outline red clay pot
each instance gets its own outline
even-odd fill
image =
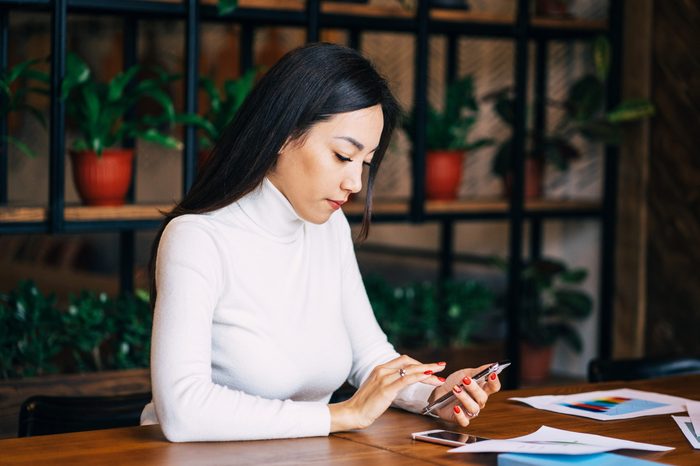
[[[114,206],[123,205],[132,180],[132,166],[134,154],[133,149],[116,148],[104,149],[102,156],[98,156],[92,151],[70,151],[72,162],[73,179],[78,192],[84,204],[95,206]]]
[[[461,150],[433,150],[426,153],[426,195],[428,199],[435,200],[453,200],[457,198],[457,193],[462,177],[462,172],[463,162],[466,155],[465,151]]]
[[[521,356],[520,373],[521,381],[525,383],[538,383],[543,381],[549,376],[551,366],[553,350],[553,346],[548,346],[542,347],[534,346],[526,342],[521,342],[520,346]]]
[[[543,189],[543,164],[539,159],[527,158],[525,161],[525,200],[537,199],[542,197]],[[512,176],[509,172],[504,181],[504,197],[510,198],[512,186]]]

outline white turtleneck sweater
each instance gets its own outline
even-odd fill
[[[160,423],[165,436],[172,441],[246,440],[328,435],[330,428],[329,398],[345,380],[359,388],[374,367],[398,356],[378,325],[370,307],[355,258],[349,225],[342,211],[335,212],[325,224],[317,225],[301,220],[288,201],[267,178],[259,188],[229,206],[207,214],[179,216],[167,225],[159,245],[156,268],[157,298],[153,325],[151,365],[153,400],[143,411],[141,424]],[[416,384],[401,391],[394,405],[416,412],[424,406],[434,386]]]

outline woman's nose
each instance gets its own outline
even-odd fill
[[[343,180],[341,183],[341,189],[354,193],[361,191],[362,187],[362,162],[360,161],[357,166],[347,167],[350,169],[345,172]]]

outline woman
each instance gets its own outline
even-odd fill
[[[457,401],[437,411],[438,416],[466,426],[485,404],[489,394],[501,388],[496,377],[481,388],[468,377],[481,368],[457,371],[445,379],[435,375],[446,367],[444,362],[425,364],[396,353],[375,321],[357,266],[348,223],[340,208],[352,193],[360,192],[363,167],[369,168],[367,198],[361,236],[367,236],[371,206],[372,185],[395,124],[399,108],[387,85],[367,60],[351,49],[331,44],[312,44],[286,54],[257,84],[213,152],[212,157],[185,198],[169,213],[154,244],[152,296],[155,308],[151,361],[153,400],[143,411],[142,424],[159,423],[170,441],[242,440],[326,435],[330,432],[367,427],[392,404],[417,413],[427,402],[453,390]],[[328,404],[331,393],[347,380],[359,390],[346,402]],[[464,378],[466,391],[457,386]]]

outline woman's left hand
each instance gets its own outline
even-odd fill
[[[462,369],[451,374],[446,380],[444,384],[434,389],[428,401],[432,402],[450,391],[456,396],[451,402],[433,412],[442,419],[457,423],[465,427],[475,418],[486,405],[489,395],[499,391],[501,386],[498,376],[494,374],[489,375],[486,382],[480,385],[474,382],[471,377],[490,366],[489,364],[476,368]]]

